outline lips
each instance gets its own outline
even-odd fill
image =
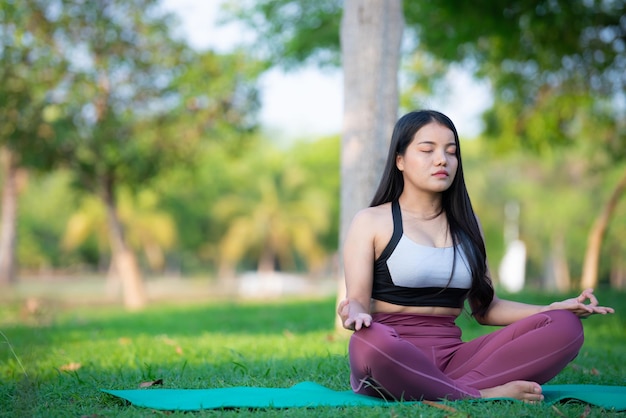
[[[441,177],[443,176],[447,177],[449,175],[447,171],[443,170],[441,170],[434,173],[433,176]]]

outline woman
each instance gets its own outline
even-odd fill
[[[499,299],[494,293],[487,266],[485,248],[481,228],[472,208],[464,181],[458,135],[451,120],[440,112],[425,110],[410,113],[400,118],[394,129],[384,173],[371,205],[356,215],[349,229],[344,246],[344,265],[347,295],[338,308],[344,327],[354,331],[349,346],[352,388],[357,393],[391,399],[422,400],[507,397],[531,402],[543,400],[541,386],[561,371],[577,354],[583,342],[583,332],[580,319],[593,314],[613,313],[613,309],[600,306],[591,289],[585,290],[577,297],[543,307]],[[454,322],[462,311],[466,298],[476,320],[481,324],[505,326],[497,331],[468,342],[461,342],[461,331]]]

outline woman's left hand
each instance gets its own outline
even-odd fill
[[[601,314],[614,313],[614,308],[599,306],[597,299],[593,293],[593,289],[586,289],[577,297],[550,304],[547,308],[549,310],[556,310],[558,309],[571,311],[579,317],[584,318],[594,314]],[[588,299],[589,303],[585,304]]]

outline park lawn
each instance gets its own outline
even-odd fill
[[[621,414],[577,403],[560,404],[553,407],[545,404],[529,405],[513,402],[476,402],[466,401],[445,403],[455,411],[424,405],[396,405],[385,407],[361,407],[272,410],[209,410],[191,413],[156,411],[135,407],[104,393],[100,389],[133,389],[145,382],[161,380],[160,388],[209,388],[239,386],[288,387],[302,381],[313,381],[335,390],[348,390],[347,334],[334,332],[334,298],[305,300],[294,299],[268,302],[215,302],[152,306],[140,313],[127,313],[118,308],[101,306],[64,308],[52,305],[33,315],[20,314],[20,304],[5,303],[0,310],[0,417],[64,417],[251,416],[337,417],[454,416],[526,416],[530,417],[617,416]],[[586,341],[578,358],[550,383],[558,384],[583,383],[610,385],[626,385],[626,316],[624,306],[626,293],[600,292],[601,302],[617,307],[617,314],[606,317],[593,317],[585,320]],[[488,331],[464,315],[459,320],[466,340]],[[554,296],[542,294],[526,294],[513,299],[543,303],[555,300]]]

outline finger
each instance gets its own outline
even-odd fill
[[[595,295],[594,294],[594,289],[592,288],[587,288],[586,290],[585,288],[581,294],[581,295],[593,302],[594,300],[597,304],[597,299]]]
[[[614,313],[614,312],[613,308],[607,307],[597,307],[593,310],[597,313],[605,314],[610,313]]]
[[[595,306],[591,304],[587,304],[581,303],[580,306],[585,310],[588,312],[594,312],[595,308]]]
[[[584,312],[580,312],[578,315],[582,318],[586,318],[590,316],[595,314],[599,314],[604,315],[610,313],[614,313],[614,311],[612,308],[604,307],[595,307],[590,311]]]
[[[361,329],[362,327],[362,321],[357,319],[355,322],[354,330],[357,331]]]
[[[595,306],[598,305],[598,301],[592,290],[590,290],[590,291],[586,293],[587,297],[589,300],[591,305]]]

